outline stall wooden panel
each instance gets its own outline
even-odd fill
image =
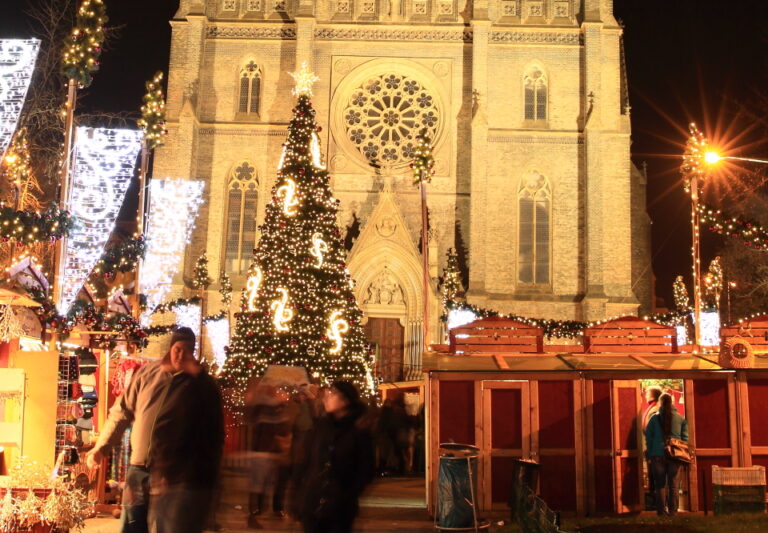
[[[510,498],[514,460],[521,458],[530,458],[530,424],[529,387],[527,382],[497,381],[482,381],[483,416],[483,441],[482,446],[483,476],[482,493],[484,497],[483,505],[485,509],[498,508],[505,509]]]
[[[589,498],[588,511],[593,512],[615,512],[615,499],[612,431],[611,384],[610,380],[593,380],[588,393],[587,405],[588,413],[588,470],[592,474],[586,477],[589,484]]]
[[[495,353],[543,353],[543,329],[507,318],[489,317],[450,330],[450,344],[449,348],[451,353],[487,355]]]
[[[537,453],[541,464],[540,485],[540,494],[551,508],[560,511],[576,511],[578,498],[582,488],[577,486],[577,445],[575,436],[576,422],[574,395],[574,382],[569,380],[562,381],[541,381],[537,383],[538,394],[534,396],[536,400],[533,410],[532,428],[534,443],[531,453]]]
[[[616,512],[638,511],[642,509],[642,462],[641,407],[642,409],[640,383],[636,380],[617,380],[612,382],[611,391],[613,452],[614,484],[614,499]]]
[[[439,440],[437,444],[453,442],[463,444],[475,445],[475,398],[474,394],[475,382],[470,380],[462,381],[441,381],[439,383],[439,398],[440,398],[438,423],[439,427]]]
[[[748,411],[750,443],[751,464],[757,466],[763,466],[768,468],[768,422],[768,379],[751,379],[747,380]]]
[[[735,399],[735,387],[731,376],[726,379],[708,379],[686,380],[686,393],[690,440],[696,449],[697,461],[690,471],[691,490],[695,492],[695,498],[691,495],[691,510],[712,509],[712,491],[711,468],[714,465],[726,467],[738,466],[737,449],[733,442],[736,434]]]

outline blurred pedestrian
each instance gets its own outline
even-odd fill
[[[681,463],[666,456],[666,447],[667,439],[673,438],[688,442],[687,421],[676,411],[671,395],[664,393],[659,398],[659,411],[651,416],[645,431],[647,454],[650,461],[650,468],[654,481],[654,491],[656,510],[658,515],[674,516],[678,509],[678,501],[677,476]]]
[[[151,533],[201,533],[206,524],[218,477],[224,439],[223,406],[220,392],[214,380],[195,359],[195,335],[189,328],[179,328],[176,333],[178,350],[173,349],[163,364],[173,374],[156,417],[151,436],[147,462],[150,473],[150,491],[149,524]]]
[[[251,431],[250,449],[251,453],[249,508],[248,527],[261,528],[257,518],[264,512],[267,495],[271,493],[273,513],[280,517],[284,516],[284,495],[289,477],[284,467],[288,461],[292,426],[293,422],[288,410],[288,395],[284,390],[265,383],[255,382],[246,395],[246,413]]]
[[[310,449],[304,459],[297,467],[302,472],[304,481],[301,514],[300,518],[306,533],[350,533],[358,511],[358,500],[363,490],[370,482],[374,473],[374,453],[370,431],[360,423],[365,407],[355,386],[348,381],[337,381],[324,392],[323,403],[326,412],[309,436]]]
[[[86,463],[91,468],[99,468],[106,452],[121,441],[124,432],[132,423],[132,429],[130,437],[131,451],[122,497],[121,533],[148,533],[149,471],[146,465],[152,428],[166,390],[170,383],[174,371],[170,363],[170,359],[181,360],[186,343],[191,338],[194,345],[194,333],[188,328],[177,328],[172,335],[168,352],[162,360],[148,363],[136,370],[125,392],[117,398],[110,410],[108,418],[93,449],[86,455]]]

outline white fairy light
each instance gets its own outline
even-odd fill
[[[678,325],[675,326],[677,341],[677,345],[680,346],[686,345],[688,343],[686,325]]]
[[[15,39],[0,39],[0,157],[4,157],[6,151],[14,134],[26,96],[34,69],[39,49],[40,41],[36,39],[27,40]]]
[[[447,326],[449,330],[470,323],[477,319],[477,317],[471,310],[465,309],[453,309],[448,313],[447,322]]]
[[[701,339],[700,341],[702,346],[719,346],[720,342],[720,321],[719,314],[716,310],[709,312],[703,312],[700,314],[701,318],[701,325],[700,329],[701,333]]]
[[[178,270],[185,248],[189,241],[202,199],[204,182],[200,181],[168,178],[164,179],[153,179],[150,186],[150,210],[148,220],[147,243],[147,252],[141,271],[140,292],[146,295],[147,307],[141,318],[142,324],[147,325],[153,309],[163,301],[169,290],[174,276]]]
[[[229,343],[230,335],[230,326],[229,321],[226,317],[215,321],[210,321],[205,324],[205,330],[213,351],[214,360],[218,369],[217,373],[221,372],[227,359],[225,348]]]
[[[57,306],[60,313],[66,314],[102,254],[106,243],[112,231],[134,172],[135,163],[141,146],[142,132],[138,130],[78,127],[74,149],[70,209],[71,213],[77,218],[79,223],[66,240],[65,261],[61,296]]]
[[[248,278],[246,288],[248,311],[256,311],[256,306],[255,301],[258,295],[258,291],[261,285],[263,277],[262,270],[257,266],[253,266],[253,274]]]
[[[319,138],[318,134],[314,131],[311,136],[310,148],[310,152],[312,157],[312,163],[315,168],[322,170],[326,168],[322,161],[322,155]]]
[[[342,311],[336,310],[330,315],[330,326],[326,333],[329,338],[336,343],[334,347],[330,351],[331,354],[336,354],[340,352],[342,348],[343,340],[342,335],[349,331],[349,323],[339,316],[342,315]]]
[[[288,290],[284,288],[277,288],[277,292],[281,293],[281,298],[271,303],[271,309],[274,315],[273,322],[277,331],[284,332],[289,330],[288,323],[292,320],[294,313],[292,309],[288,307]]]
[[[173,308],[176,316],[176,325],[178,326],[190,328],[195,334],[199,342],[195,346],[195,356],[198,352],[199,346],[202,341],[200,337],[201,309],[200,305],[180,305]]]
[[[285,145],[283,145],[281,153],[278,164],[278,170],[282,170],[284,166],[285,162],[286,154],[287,149]]]
[[[316,262],[315,267],[319,269],[322,265],[324,260],[324,254],[328,252],[329,250],[327,243],[322,239],[322,233],[317,232],[312,235],[312,246],[310,250],[310,255],[316,258]]]
[[[296,207],[298,206],[299,202],[296,196],[296,183],[291,179],[287,179],[285,184],[280,187],[276,190],[276,197],[283,199],[283,213],[287,216],[292,216],[296,214]]]

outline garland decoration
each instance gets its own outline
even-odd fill
[[[183,298],[179,298],[175,300],[161,304],[157,305],[154,309],[151,314],[162,313],[160,314],[174,311],[176,307],[183,306],[189,306],[200,305],[201,300],[199,296],[195,296],[189,299]]]
[[[62,74],[68,78],[76,81],[80,88],[88,87],[92,81],[92,74],[99,69],[99,57],[105,40],[104,27],[107,22],[106,9],[102,0],[83,0],[78,11],[76,23],[69,37],[65,40],[62,64]]]
[[[70,308],[66,316],[59,315],[52,299],[47,297],[41,290],[30,290],[30,296],[41,305],[36,311],[41,322],[54,329],[64,341],[76,325],[84,325],[95,331],[113,331],[119,333],[126,341],[135,345],[140,348],[145,348],[148,344],[147,333],[132,316],[121,313],[103,312],[92,303],[82,299],[76,300]],[[114,348],[117,343],[114,335],[97,335],[92,338],[100,348]]]
[[[737,239],[741,239],[744,245],[755,250],[763,252],[768,251],[768,231],[760,224],[756,222],[742,217],[736,216],[726,217],[721,210],[711,208],[703,204],[699,204],[698,211],[700,218],[702,224],[707,225],[709,230],[720,235]]]
[[[169,324],[167,325],[160,325],[144,328],[145,334],[150,337],[164,335],[172,331],[178,324]],[[202,320],[203,324],[206,325],[211,322],[215,322],[227,318],[227,311],[221,311],[218,313],[205,316]],[[182,303],[181,306],[187,305]]]
[[[142,234],[131,238],[123,242],[112,248],[105,250],[101,258],[94,268],[94,273],[102,276],[107,279],[113,278],[118,271],[124,273],[134,271],[138,263],[146,255],[146,242]]]
[[[570,320],[561,320],[532,318],[511,314],[505,314],[479,307],[468,303],[448,302],[445,315],[440,318],[447,321],[447,312],[454,310],[464,310],[471,311],[478,319],[483,318],[495,317],[512,319],[532,326],[542,328],[545,338],[564,338],[573,339],[582,335],[585,329],[605,323],[618,317],[609,318],[604,320],[589,322]],[[676,326],[686,314],[678,311],[673,311],[668,313],[651,315],[642,317],[644,319],[668,326]]]
[[[0,241],[5,242],[13,240],[20,246],[48,242],[52,243],[68,235],[75,226],[77,220],[67,211],[62,211],[56,205],[52,205],[43,213],[36,211],[18,211],[0,202]]]
[[[164,144],[163,137],[167,134],[166,125],[166,120],[165,99],[162,87],[163,77],[163,72],[158,71],[151,81],[146,82],[146,92],[143,98],[143,104],[141,108],[141,118],[138,122],[138,126],[144,130],[144,137],[146,144],[148,150],[152,150]]]
[[[433,154],[433,148],[428,134],[428,130],[425,127],[416,137],[416,142],[414,158],[410,166],[413,170],[414,174],[414,185],[419,185],[423,182],[429,183],[434,173],[434,168],[435,162]]]

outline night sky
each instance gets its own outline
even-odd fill
[[[632,111],[633,159],[640,168],[645,162],[648,170],[648,211],[653,221],[652,242],[654,272],[657,278],[656,293],[671,304],[671,284],[675,275],[690,273],[690,203],[681,186],[678,169],[689,120],[698,122],[706,134],[716,139],[742,136],[729,154],[768,158],[766,132],[754,127],[753,122],[737,112],[740,106],[750,106],[764,90],[768,76],[767,32],[768,2],[758,0],[614,0],[616,15],[625,25],[625,45]],[[167,71],[170,31],[169,21],[176,9],[179,0],[107,0],[109,23],[122,26],[120,38],[102,55],[102,67],[82,104],[86,108],[112,111],[137,110],[144,91],[144,82],[158,70]],[[37,0],[3,0],[0,10],[0,38],[32,36],[24,12],[24,6]],[[720,241],[704,231],[703,262],[707,265]],[[729,198],[713,198],[710,190],[708,201],[715,203]]]

